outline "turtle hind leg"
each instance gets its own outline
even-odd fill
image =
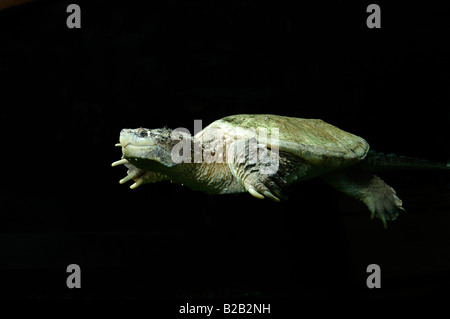
[[[322,176],[322,179],[329,184],[339,190],[365,203],[371,213],[371,218],[377,217],[382,221],[385,228],[387,228],[387,221],[392,221],[396,219],[401,211],[403,211],[402,202],[397,196],[395,190],[378,177],[366,171],[359,170],[350,168],[332,173]]]

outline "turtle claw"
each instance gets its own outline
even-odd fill
[[[260,199],[264,199],[265,197],[261,194],[254,189],[256,188],[250,187],[249,186],[248,191],[249,193],[256,198]]]
[[[280,200],[279,198],[275,196],[271,193],[267,191],[266,191],[262,194],[264,194],[264,196],[276,202],[279,202]]]
[[[135,183],[130,186],[130,189],[135,189],[144,183],[145,180],[142,178],[140,178],[136,180]]]
[[[381,215],[381,216],[380,218],[383,223],[384,230],[385,229],[387,229],[387,223],[385,215]]]
[[[125,177],[118,182],[121,184],[126,183],[128,181],[132,179],[133,179],[139,175],[140,174],[136,171],[133,171],[131,172]]]
[[[127,162],[129,161],[125,159],[121,159],[121,160],[116,161],[111,164],[112,168],[113,167],[121,165],[129,163]]]

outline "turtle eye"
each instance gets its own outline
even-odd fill
[[[139,131],[139,136],[142,137],[147,137],[148,135],[147,131],[141,131],[140,133]]]

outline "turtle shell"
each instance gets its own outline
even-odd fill
[[[316,166],[323,166],[337,168],[349,166],[364,159],[369,149],[369,145],[364,139],[360,137],[342,130],[319,119],[307,119],[282,116],[267,114],[242,114],[225,117],[212,123],[196,135],[196,138],[203,138],[209,135],[211,131],[220,132],[229,139],[246,139],[255,137],[255,131],[258,143],[266,144],[271,149],[278,145],[273,145],[272,134],[274,128],[278,128],[279,138],[279,151],[292,154]],[[260,129],[264,129],[268,134],[257,134]]]

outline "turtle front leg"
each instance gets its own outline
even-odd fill
[[[253,196],[260,199],[268,198],[276,202],[280,202],[280,199],[286,200],[287,198],[282,192],[282,187],[286,182],[276,173],[271,175],[261,174],[257,168],[248,172],[244,173],[246,176],[242,182],[246,190]]]
[[[278,164],[279,160],[274,156],[278,156],[278,154],[272,153],[271,150],[259,145],[258,147],[259,151],[258,155],[254,154],[255,150],[250,149],[246,149],[244,154],[239,154],[237,156],[228,154],[229,158],[233,156],[233,160],[228,162],[229,168],[235,177],[251,195],[259,199],[269,198],[274,201],[278,202],[282,199],[288,199],[282,192],[283,187],[286,185],[286,182],[280,174],[277,166],[275,162]]]
[[[387,228],[387,221],[392,221],[396,219],[401,211],[405,211],[402,206],[402,201],[398,198],[394,189],[388,185],[381,179],[375,175],[365,171],[350,168],[322,176],[322,179],[329,184],[339,190],[365,203],[371,213],[371,219],[377,217],[383,222],[384,228]]]
[[[122,156],[121,160],[112,163],[112,167],[113,166],[123,165],[128,168],[127,176],[120,180],[118,183],[123,184],[131,180],[135,181],[129,188],[134,189],[144,184],[148,183],[152,183],[164,180],[170,180],[167,176],[159,172],[147,171],[140,169],[135,166],[131,164]]]

